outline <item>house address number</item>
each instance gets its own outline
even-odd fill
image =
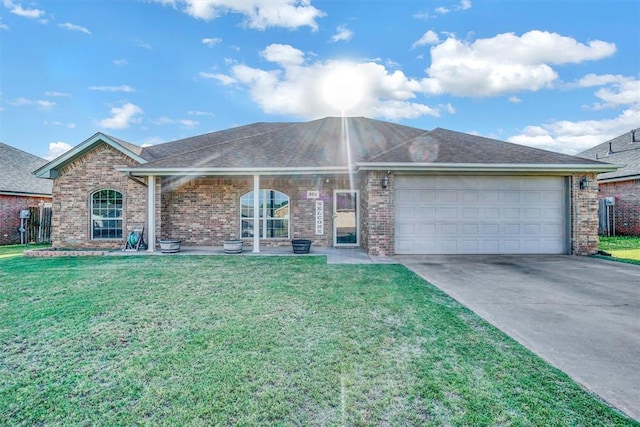
[[[314,190],[308,190],[307,193],[307,199],[317,199],[320,197],[319,192],[320,191]]]

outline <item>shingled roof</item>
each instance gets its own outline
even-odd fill
[[[35,177],[31,172],[37,168],[47,163],[46,160],[0,142],[0,194],[23,195],[37,195],[39,196],[52,194],[52,182],[48,180]]]
[[[361,117],[328,117],[307,122],[294,122],[256,123],[169,142],[144,148],[101,133],[96,134],[71,150],[35,172],[38,176],[55,178],[60,168],[92,149],[95,144],[106,143],[137,161],[139,165],[118,169],[136,175],[209,174],[227,174],[266,173],[283,174],[329,172],[340,173],[359,169],[400,170],[452,170],[537,171],[569,172],[574,171],[611,171],[616,167],[601,162],[547,151],[487,138],[438,128],[432,131]]]
[[[598,180],[602,181],[613,180],[640,179],[640,127],[635,134],[635,141],[633,141],[633,135],[631,131],[584,151],[576,155],[584,158],[598,160],[604,162],[622,165],[617,171],[602,173],[598,175]]]
[[[337,168],[348,168],[349,164],[361,167],[368,165],[462,164],[475,165],[566,165],[598,168],[604,165],[600,162],[439,128],[431,131],[360,117],[341,118],[328,117],[323,119],[300,123],[259,123],[184,139],[147,148],[141,154],[149,161],[130,170],[184,170],[190,168],[200,170],[229,169]]]

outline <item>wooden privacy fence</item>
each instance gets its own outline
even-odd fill
[[[52,208],[45,206],[29,207],[30,216],[25,225],[25,242],[46,243],[51,243],[51,232]]]

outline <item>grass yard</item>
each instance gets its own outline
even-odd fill
[[[619,236],[613,237],[605,237],[601,236],[599,239],[599,249],[611,253],[613,257],[623,260],[628,260],[634,263],[640,263],[640,237]]]
[[[261,257],[131,256],[127,257],[35,258],[9,257],[0,260],[0,425],[364,425],[639,426],[584,391],[581,387],[400,265],[327,265],[323,257]]]

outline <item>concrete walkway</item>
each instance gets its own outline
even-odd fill
[[[466,306],[615,407],[634,418],[640,420],[640,266],[584,257],[568,256],[396,256],[397,260]]]

